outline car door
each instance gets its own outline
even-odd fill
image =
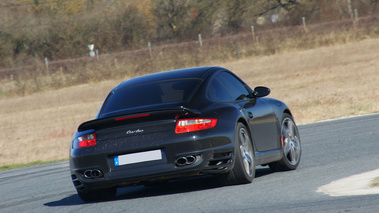
[[[279,144],[278,132],[278,128],[275,114],[273,109],[271,105],[266,102],[264,98],[251,97],[251,93],[245,87],[244,83],[231,74],[227,72],[222,72],[217,75],[217,78],[222,85],[226,88],[226,90],[245,115],[248,120],[250,129],[255,146],[258,152],[266,151],[270,150],[277,149]]]
[[[271,105],[266,102],[264,98],[255,98],[254,105],[250,107],[245,107],[244,110],[249,116],[249,122],[253,140],[255,141],[256,147],[259,152],[271,150],[279,148],[279,131],[275,114]]]

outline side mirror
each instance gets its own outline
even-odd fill
[[[264,97],[270,94],[271,90],[268,88],[263,86],[259,86],[255,88],[254,87],[254,92],[255,96],[259,98],[260,97]]]

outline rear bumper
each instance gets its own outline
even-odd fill
[[[96,150],[72,150],[70,157],[71,176],[75,187],[79,190],[86,187],[93,188],[99,188],[118,187],[143,184],[151,182],[202,175],[225,173],[230,171],[233,167],[235,146],[233,141],[230,137],[213,135],[212,137],[205,135],[192,135],[188,134],[187,139],[181,142],[175,141],[175,137],[168,137],[169,139],[164,140],[160,137],[155,138],[154,143],[133,145],[133,140],[129,141],[128,146],[121,146],[116,143],[111,146],[113,150],[108,150],[106,146],[96,148]],[[115,161],[115,157],[127,154],[138,153],[150,150],[161,150],[162,158],[157,160],[153,160],[116,166]],[[196,161],[183,165],[177,163],[178,159],[189,156],[196,156]],[[89,170],[100,170],[102,174],[97,177],[86,177],[85,172]]]

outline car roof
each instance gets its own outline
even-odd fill
[[[206,67],[198,67],[182,69],[167,71],[150,74],[133,78],[132,78],[121,83],[115,88],[112,90],[114,91],[127,87],[146,83],[150,82],[166,80],[172,79],[193,78],[200,78],[200,79],[204,78],[210,74],[225,68],[210,66]]]

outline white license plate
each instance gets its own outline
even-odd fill
[[[162,159],[162,155],[161,150],[152,150],[154,151],[149,151],[136,153],[123,155],[117,156],[114,157],[115,166],[118,166],[132,164],[150,161],[160,160]]]

